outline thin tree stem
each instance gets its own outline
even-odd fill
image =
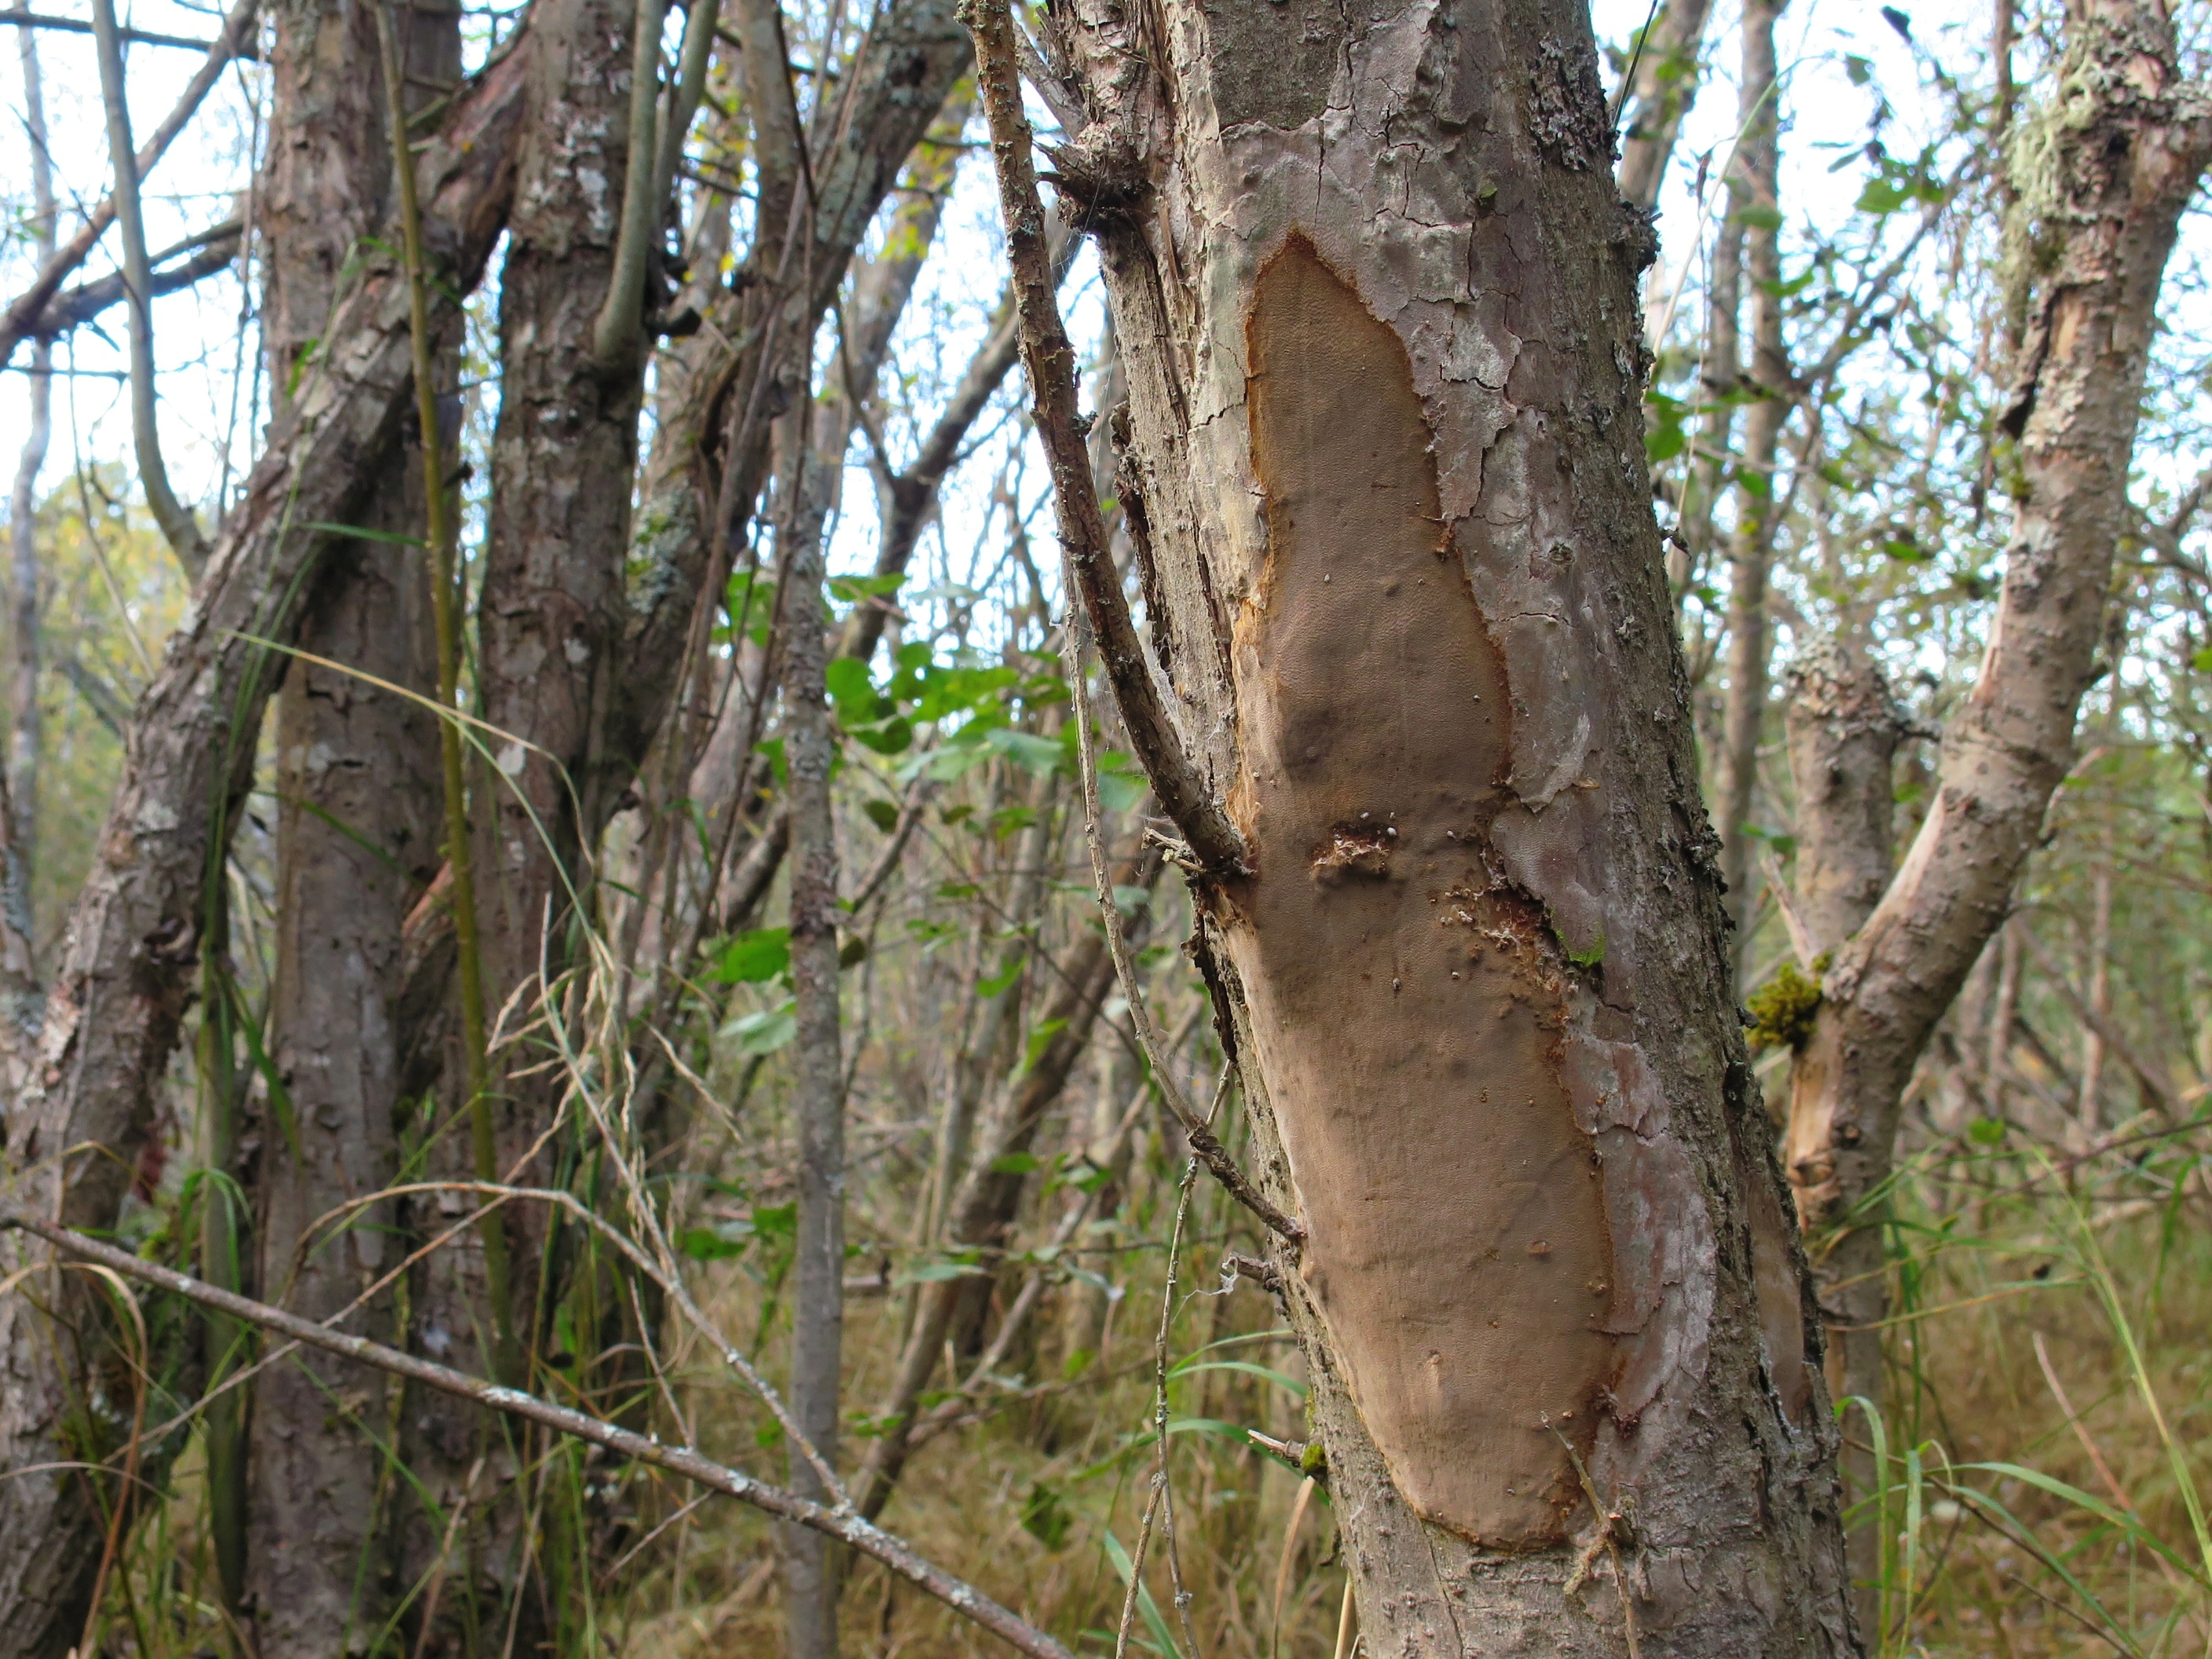
[[[112,0],[93,0],[93,25],[114,180],[113,197],[122,242],[122,265],[127,301],[131,416],[137,464],[149,509],[190,579],[196,583],[209,557],[209,548],[190,512],[176,499],[160,448],[151,313],[152,282],[142,212],[137,155],[131,136],[120,34]]]
[[[487,1025],[460,728],[459,692],[458,549],[447,488],[438,409],[435,348],[429,316],[429,283],[400,55],[389,14],[380,5],[376,12],[410,291],[413,373],[425,476],[427,528],[433,563],[432,583],[443,791],[460,1000],[474,1173],[480,1182],[497,1181],[499,1170],[488,1073]],[[512,1320],[509,1263],[502,1218],[486,1215],[480,1229],[495,1332],[497,1372],[504,1382],[517,1382],[523,1374]]]

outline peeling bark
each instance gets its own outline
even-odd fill
[[[154,1090],[173,1048],[195,969],[202,882],[250,778],[261,714],[279,676],[262,639],[297,637],[303,591],[326,538],[310,525],[353,522],[395,441],[411,393],[408,288],[404,273],[384,255],[371,255],[359,287],[334,318],[316,368],[301,384],[293,419],[251,478],[133,722],[124,769],[46,1006],[36,1077],[10,1106],[4,1175],[11,1202],[81,1229],[112,1227],[151,1120]],[[108,1436],[130,1411],[119,1376],[64,1374],[40,1303],[86,1321],[87,1352],[104,1369],[100,1316],[76,1276],[39,1267],[20,1295],[0,1299],[0,1466],[18,1469],[111,1449]],[[56,1471],[0,1482],[0,1655],[58,1656],[79,1638],[99,1548],[95,1508],[82,1478]],[[505,218],[521,88],[533,53],[529,30],[459,99],[440,136],[422,158],[428,234],[451,292],[472,288]],[[46,1261],[21,1243],[9,1246],[9,1271]]]
[[[1882,1316],[1886,1296],[1879,1220],[1862,1209],[1889,1175],[1902,1093],[1932,1032],[2011,906],[2015,883],[2042,830],[2052,793],[2075,760],[2077,707],[2094,673],[2163,271],[2184,210],[2212,154],[2212,99],[2179,77],[2172,27],[2156,0],[2106,0],[2070,8],[2056,95],[2038,121],[2033,175],[2015,180],[2050,244],[2049,273],[2023,344],[2007,428],[2017,440],[2018,487],[2003,587],[1976,685],[1946,730],[1933,805],[1872,916],[1834,953],[1811,1035],[1795,1064],[1785,1160],[1806,1231],[1815,1237],[1825,1312],[1844,1333],[1842,1388],[1880,1401],[1879,1343],[1851,1340]]]
[[[1097,236],[1130,392],[1123,477],[1142,502],[1165,629],[1169,701],[1190,753],[1254,853],[1253,873],[1200,881],[1200,948],[1243,1073],[1262,1184],[1310,1230],[1302,1252],[1270,1240],[1302,1344],[1366,1639],[1377,1652],[1764,1656],[1854,1652],[1829,1428],[1793,1237],[1729,996],[1722,908],[1642,451],[1636,276],[1651,252],[1644,217],[1619,199],[1587,15],[1578,5],[1419,0],[1351,17],[1324,3],[1207,10],[1179,0],[1139,13],[1079,0],[1060,25],[1092,120],[1054,165]],[[1285,57],[1306,51],[1316,72],[1285,76]]]

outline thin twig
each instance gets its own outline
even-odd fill
[[[9,362],[14,349],[30,332],[68,276],[82,265],[117,216],[117,199],[112,191],[95,206],[73,238],[43,264],[33,283],[10,302],[0,324],[0,366]],[[258,0],[239,0],[226,18],[222,30],[167,117],[136,155],[136,175],[142,180],[155,166],[213,88],[233,56],[240,53],[247,41]]]
[[[125,81],[120,32],[112,0],[93,0],[93,25],[114,181],[112,193],[122,242],[122,267],[127,305],[131,423],[137,465],[148,507],[190,580],[197,581],[209,558],[210,549],[191,512],[178,501],[170,483],[160,447],[151,316],[152,278],[142,211],[137,149],[132,140]]]
[[[475,1174],[481,1182],[497,1178],[497,1155],[489,1087],[485,1010],[460,728],[449,714],[459,707],[459,622],[455,615],[457,553],[438,416],[434,348],[429,317],[429,279],[400,59],[393,27],[386,7],[374,6],[387,94],[387,124],[398,187],[404,255],[410,289],[413,373],[425,476],[427,525],[433,560],[431,585],[436,651],[443,793],[465,1064]],[[492,1216],[483,1228],[487,1285],[494,1322],[499,1375],[510,1383],[520,1380],[523,1371],[513,1327],[509,1267],[503,1224]]]
[[[1231,1159],[1207,1123],[1194,1111],[1167,1066],[1127,945],[1103,846],[1097,763],[1091,732],[1091,708],[1083,664],[1080,628],[1071,616],[1065,632],[1065,656],[1076,722],[1079,768],[1084,795],[1086,840],[1109,946],[1136,1035],[1154,1079],[1197,1157],[1223,1186],[1270,1229],[1295,1247],[1304,1242],[1307,1231],[1264,1197]]]

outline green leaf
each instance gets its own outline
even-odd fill
[[[788,768],[783,738],[779,736],[764,740],[757,745],[758,750],[769,759],[774,781],[779,790],[788,787]]]
[[[1021,1525],[1050,1551],[1058,1552],[1064,1545],[1073,1525],[1073,1517],[1062,1502],[1058,1489],[1042,1480],[1033,1483],[1020,1509]]]
[[[1000,727],[986,734],[986,742],[1036,777],[1048,776],[1060,767],[1064,752],[1059,742],[1009,727]]]
[[[777,1007],[758,1011],[735,1019],[724,1030],[736,1039],[738,1053],[748,1057],[766,1056],[788,1045],[796,1036],[795,1004],[788,1000]]]
[[[1779,208],[1772,204],[1755,203],[1747,204],[1737,211],[1735,217],[1749,228],[1765,230],[1778,230],[1784,223],[1784,216]]]
[[[1161,1653],[1169,1659],[1182,1659],[1181,1652],[1150,1589],[1139,1583],[1137,1586],[1139,1609]],[[1126,1587],[1134,1579],[1134,1565],[1127,1550],[1110,1530],[1104,1534],[1103,1544],[1111,1562]]]
[[[900,815],[900,808],[892,802],[872,799],[863,805],[863,812],[882,833],[890,834],[896,829]]]
[[[903,754],[913,746],[915,728],[904,716],[894,715],[888,718],[861,723],[848,723],[845,728],[848,735],[868,749],[886,756]]]
[[[678,1237],[678,1247],[684,1254],[695,1260],[707,1261],[734,1258],[744,1253],[748,1240],[726,1237],[718,1230],[704,1227],[685,1229]]]
[[[1009,989],[1020,977],[1026,964],[1026,954],[1018,952],[1006,967],[999,974],[978,981],[976,995],[986,1000],[996,998]]]
[[[1993,1147],[2002,1143],[2007,1133],[2007,1126],[2003,1120],[1984,1118],[1975,1120],[1967,1126],[1967,1137],[1976,1145],[1987,1147]]]
[[[2191,657],[2191,666],[2199,672],[2212,672],[2212,647],[2206,647],[2197,651]]]
[[[902,1286],[913,1284],[946,1281],[983,1276],[984,1270],[973,1261],[940,1261],[917,1264],[894,1276],[894,1286]]]
[[[831,593],[836,598],[849,603],[869,598],[888,597],[896,593],[906,580],[902,573],[884,575],[832,577],[828,583]]]
[[[1282,1388],[1303,1399],[1308,1393],[1307,1386],[1281,1372],[1249,1361],[1229,1359],[1211,1361],[1188,1361],[1171,1369],[1168,1374],[1170,1378],[1206,1371],[1223,1370],[1243,1373],[1259,1377]]]
[[[763,983],[785,973],[789,964],[788,928],[776,927],[753,930],[736,935],[724,945],[719,963],[708,977],[723,983]]]
[[[1868,181],[1856,205],[1858,210],[1881,216],[1890,215],[1904,205],[1910,197],[1910,192],[1882,178]]]
[[[307,524],[304,528],[310,531],[355,539],[422,549],[428,547],[428,542],[399,532],[331,522],[317,521]]]
[[[1118,814],[1133,811],[1142,804],[1149,792],[1150,785],[1143,773],[1132,766],[1127,769],[1100,769],[1097,778],[1101,805],[1105,811]]]
[[[993,1173],[1010,1175],[1026,1175],[1042,1167],[1042,1161],[1033,1154],[1024,1152],[1018,1152],[1001,1156],[992,1162],[989,1167]]]
[[[1016,1080],[1026,1076],[1033,1068],[1057,1034],[1065,1028],[1067,1023],[1065,1019],[1052,1019],[1042,1022],[1032,1030],[1026,1043],[1023,1059],[1015,1074]]]
[[[865,703],[867,711],[872,712],[876,693],[866,663],[856,658],[841,657],[830,662],[825,671],[825,685],[828,694],[842,710],[856,702]]]

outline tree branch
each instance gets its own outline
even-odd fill
[[[714,1462],[687,1448],[675,1447],[522,1391],[497,1385],[226,1291],[43,1219],[11,1212],[0,1214],[0,1229],[17,1228],[126,1278],[150,1285],[212,1310],[484,1407],[620,1453],[838,1540],[880,1562],[928,1594],[1035,1659],[1073,1659],[1062,1644],[849,1510],[824,1506]]]
[[[137,153],[131,133],[119,31],[112,0],[93,0],[93,22],[114,180],[112,191],[123,244],[121,267],[128,304],[131,409],[136,459],[149,509],[191,581],[197,583],[208,562],[209,547],[193,517],[174,495],[160,447],[151,316],[152,281],[141,208]]]
[[[658,167],[657,111],[660,67],[660,40],[668,0],[636,0],[634,29],[631,102],[623,201],[617,247],[608,289],[592,328],[592,356],[602,372],[617,375],[633,368],[642,335],[641,303],[651,244],[659,215],[653,187]]]
[[[93,24],[76,19],[15,9],[0,12],[0,25],[89,35],[94,32]],[[207,52],[217,49],[220,42],[127,28],[119,31],[124,43],[189,49]],[[249,40],[228,54],[249,61],[260,61],[258,47]]]
[[[242,232],[240,221],[234,217],[152,257],[151,294],[156,297],[184,289],[228,267],[236,257]],[[52,340],[88,322],[125,296],[125,274],[119,270],[61,292],[32,324],[27,333],[34,340]],[[162,267],[180,254],[191,255],[181,264]]]
[[[1097,495],[1077,405],[1074,355],[1060,318],[1032,154],[1033,135],[1022,106],[1013,25],[1003,0],[971,0],[964,15],[975,44],[979,78],[992,137],[1019,322],[1022,357],[1031,384],[1033,420],[1048,457],[1068,587],[1081,597],[1125,726],[1163,809],[1182,831],[1202,870],[1217,880],[1248,870],[1244,841],[1200,776],[1164,706],[1127,606]]]
[[[33,326],[69,276],[82,265],[117,216],[116,197],[112,193],[97,205],[76,234],[44,264],[33,283],[10,303],[0,322],[0,367],[8,363],[16,345],[30,335]],[[242,54],[259,0],[237,0],[221,33],[171,111],[137,155],[137,174],[141,179],[152,170],[198,109],[232,58]]]

